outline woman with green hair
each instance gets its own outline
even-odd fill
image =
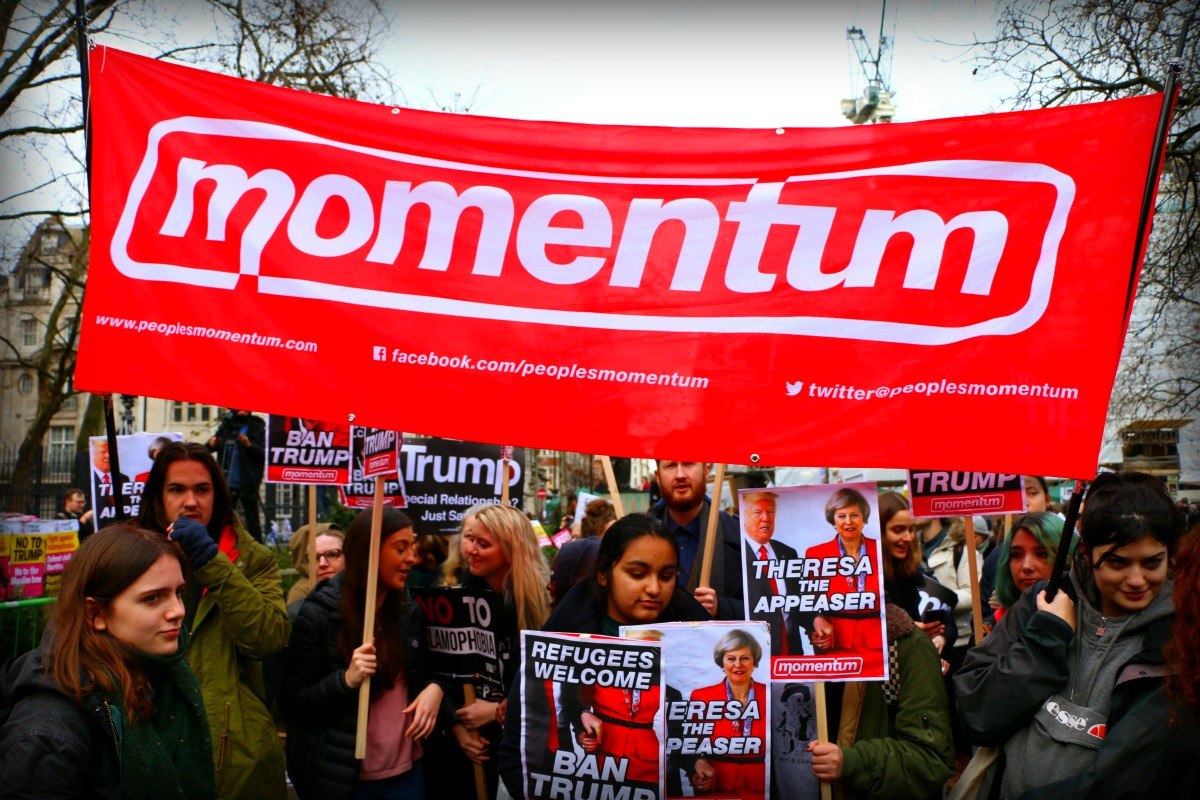
[[[1022,593],[1039,581],[1049,580],[1053,568],[1063,529],[1063,520],[1056,514],[1044,512],[1023,515],[1015,520],[1001,547],[996,577],[995,597],[999,607],[995,609],[995,617],[998,622],[1005,610],[1013,606]],[[1068,561],[1074,555],[1077,539],[1072,536]]]

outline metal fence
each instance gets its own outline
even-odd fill
[[[52,518],[62,507],[63,495],[66,489],[77,486],[87,491],[87,487],[76,482],[79,471],[78,459],[71,453],[39,447],[33,483],[29,488],[18,492],[11,486],[17,459],[17,451],[0,442],[0,510],[14,509],[20,512],[44,518]]]

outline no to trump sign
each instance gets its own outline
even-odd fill
[[[523,122],[377,106],[260,85],[99,47],[91,54],[94,150],[92,251],[77,374],[80,389],[175,397],[305,419],[354,420],[376,427],[575,451],[744,463],[852,463],[866,467],[918,462],[1039,474],[1092,475],[1126,322],[1135,232],[1160,96],[984,117],[844,129],[693,130]],[[106,357],[151,348],[167,363],[204,363],[207,369],[167,374],[142,360]],[[1053,335],[1058,360],[1029,359]],[[302,380],[339,391],[280,391]],[[554,396],[551,420],[529,398]],[[398,403],[382,386],[412,386]]]

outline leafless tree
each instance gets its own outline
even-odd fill
[[[52,272],[65,288],[52,307],[43,344],[30,356],[7,340],[0,340],[0,359],[38,375],[38,407],[16,456],[10,506],[32,486],[40,446],[65,398],[70,395],[87,264],[88,210],[83,151],[83,119],[73,0],[0,0],[0,32],[4,37],[0,59],[0,171],[0,263],[12,263],[36,227],[49,217],[62,227],[72,218],[82,225],[82,241],[77,230],[69,267],[55,267]],[[131,48],[265,83],[350,98],[395,102],[389,76],[377,57],[389,24],[379,0],[213,0],[169,6],[156,0],[91,0],[85,4],[90,33],[129,43]]]
[[[1197,149],[1200,144],[1200,87],[1196,81],[1200,60],[1200,25],[1193,23],[1182,58],[1186,69],[1171,121],[1154,222],[1135,307],[1109,412],[1110,424],[1133,419],[1194,417],[1200,409],[1200,166]],[[1196,17],[1195,0],[1018,0],[1000,10],[996,38],[976,43],[975,56],[979,70],[1003,73],[1015,81],[1017,89],[1010,101],[1018,107],[1046,107],[1163,92],[1169,63],[1175,59],[1186,16]]]

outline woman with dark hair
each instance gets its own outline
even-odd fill
[[[187,564],[178,547],[160,534],[120,523],[87,538],[66,568],[52,626],[39,648],[22,656],[9,667],[0,688],[0,719],[7,719],[0,731],[0,793],[7,797],[212,798],[215,791],[211,742],[199,682],[186,661],[189,639],[182,597]]]
[[[185,600],[192,639],[188,659],[200,682],[213,743],[218,797],[238,800],[245,797],[286,798],[285,766],[274,719],[267,705],[263,662],[278,654],[287,644],[289,626],[278,565],[272,552],[252,538],[232,511],[229,491],[219,467],[202,444],[172,441],[161,449],[147,480],[140,509],[140,526],[167,535],[180,546],[192,571]]]
[[[980,550],[985,556],[982,570],[979,574],[980,598],[988,604],[983,607],[984,623],[990,627],[995,625],[994,611],[999,605],[995,598],[995,591],[998,577],[1001,572],[1001,565],[999,546],[993,546]],[[1052,513],[1049,487],[1045,477],[1032,475],[1022,475],[1022,482],[1025,498],[1026,514],[1041,513]],[[1002,518],[998,517],[993,520],[993,531],[988,543],[992,541],[1002,544],[1013,529],[1011,525],[1008,531],[1003,530]]]
[[[1040,581],[1049,581],[1062,536],[1063,520],[1051,512],[1023,514],[1014,521],[1000,548],[993,607],[995,619],[999,620],[1007,609],[1013,606],[1022,593]],[[1075,553],[1077,541],[1072,535],[1067,564]]]
[[[907,499],[897,491],[886,491],[879,494],[878,507],[882,531],[883,569],[886,600],[900,606],[933,641],[938,653],[942,653],[946,646],[953,643],[954,632],[947,632],[944,622],[922,622],[920,593],[924,582],[922,552],[916,538],[914,522]]]
[[[363,645],[370,551],[372,509],[360,512],[345,535],[345,571],[317,585],[301,606],[289,644],[287,669],[280,705],[288,726],[287,749],[289,774],[298,797],[329,799],[360,797],[421,800],[426,795],[421,743],[438,725],[447,731],[453,722],[452,709],[427,670],[421,646],[426,640],[424,617],[405,593],[406,578],[416,561],[412,523],[404,513],[390,506],[382,510],[374,637]],[[360,762],[355,757],[359,689],[368,675],[371,679],[366,758]]]
[[[701,605],[677,584],[678,543],[659,521],[647,514],[637,513],[625,516],[610,527],[601,540],[595,574],[570,590],[547,620],[541,630],[617,636],[620,626],[677,621],[706,621],[711,618]],[[650,724],[661,706],[658,690],[642,692],[635,720],[623,709],[624,725],[608,710],[618,704],[624,709],[626,705],[621,689],[599,687],[576,698],[564,698],[563,718],[572,720],[582,749],[599,756],[617,751],[629,759],[628,779],[657,781],[660,743]],[[521,721],[518,714],[508,713],[500,750],[500,769],[505,789],[514,797],[523,797],[520,743]]]
[[[1183,529],[1183,519],[1161,480],[1147,474],[1127,472],[1098,475],[1085,496],[1080,552],[1061,591],[1048,603],[1041,583],[1024,592],[988,638],[969,653],[955,681],[959,713],[966,734],[973,744],[1001,746],[1007,763],[1000,780],[1001,794],[1010,797],[1091,797],[1112,792],[1120,780],[1138,797],[1145,766],[1109,744],[1103,760],[1097,757],[1101,743],[1128,741],[1124,726],[1127,714],[1148,694],[1163,687],[1163,651],[1173,619],[1171,561]],[[1165,748],[1169,730],[1153,732]]]
[[[734,737],[764,736],[766,704],[770,702],[770,694],[765,683],[754,680],[753,672],[762,660],[763,652],[757,640],[744,630],[734,629],[723,636],[714,647],[713,660],[724,673],[724,679],[715,685],[692,690],[689,700],[703,703],[737,701],[742,709],[754,708],[756,712],[738,720],[723,718],[714,723],[709,735],[710,740],[727,740]],[[692,785],[695,790],[722,796],[744,798],[762,798],[766,790],[766,752],[744,754],[708,755],[697,760],[694,772],[707,778],[703,783],[693,778]]]
[[[874,594],[879,603],[883,602],[878,564],[874,562],[875,541],[864,534],[870,518],[871,508],[863,495],[853,488],[845,487],[835,491],[825,505],[825,518],[835,531],[835,537],[828,542],[807,548],[804,558],[817,560],[851,558],[855,563],[868,562],[868,570],[856,569],[856,574],[850,576],[838,575],[829,579],[825,597],[850,594]],[[882,667],[877,655],[883,648],[880,632],[880,608],[876,606],[859,610],[827,610],[817,616],[809,638],[817,656],[846,651],[864,655],[863,672],[880,673]]]

